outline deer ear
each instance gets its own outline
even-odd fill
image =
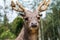
[[[25,14],[19,14],[23,17],[25,17]]]

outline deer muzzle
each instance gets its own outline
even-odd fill
[[[38,27],[38,22],[34,20],[30,22],[30,27],[34,28]]]

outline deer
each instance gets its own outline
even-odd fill
[[[22,29],[18,36],[15,40],[39,40],[38,37],[39,39],[38,35],[39,35],[38,31],[40,26],[40,17],[43,16],[39,13],[44,11],[45,11],[45,9],[46,11],[49,5],[50,1],[51,0],[45,1],[47,0],[43,0],[36,9],[36,11],[35,9],[32,13],[30,10],[25,9],[21,3],[17,1],[16,0],[16,5],[13,1],[13,0],[11,2],[12,11],[13,10],[14,10],[18,12],[23,12],[25,14],[19,14],[23,17],[24,23]],[[19,7],[16,7],[17,6]]]

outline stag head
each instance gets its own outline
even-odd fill
[[[48,7],[50,0],[46,1],[47,0],[43,0],[39,5],[37,9],[33,12],[30,11],[25,9],[21,4],[21,2],[20,4],[17,0],[15,5],[14,1],[13,3],[13,0],[11,2],[11,6],[13,10],[20,12],[24,12],[25,13],[20,15],[23,17],[25,25],[27,26],[25,27],[31,30],[37,30],[39,27],[39,25],[41,14],[38,13],[41,12],[45,11]],[[18,6],[19,8],[16,7],[16,4]]]

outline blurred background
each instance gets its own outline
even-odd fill
[[[23,19],[19,17],[21,16],[19,14],[22,12],[17,12],[13,10],[12,11],[11,4],[11,0],[0,0],[0,40],[5,40],[9,39],[10,40],[14,40],[18,35],[19,34],[23,24]],[[60,0],[51,0],[50,4],[47,10],[43,12],[40,13],[43,15],[40,20],[41,20],[41,23],[40,21],[41,25],[40,31],[41,37],[40,36],[41,40],[60,40]],[[38,7],[38,4],[43,0],[17,0],[21,3],[22,3],[23,6],[27,9],[33,11]],[[16,2],[16,0],[13,1]]]

